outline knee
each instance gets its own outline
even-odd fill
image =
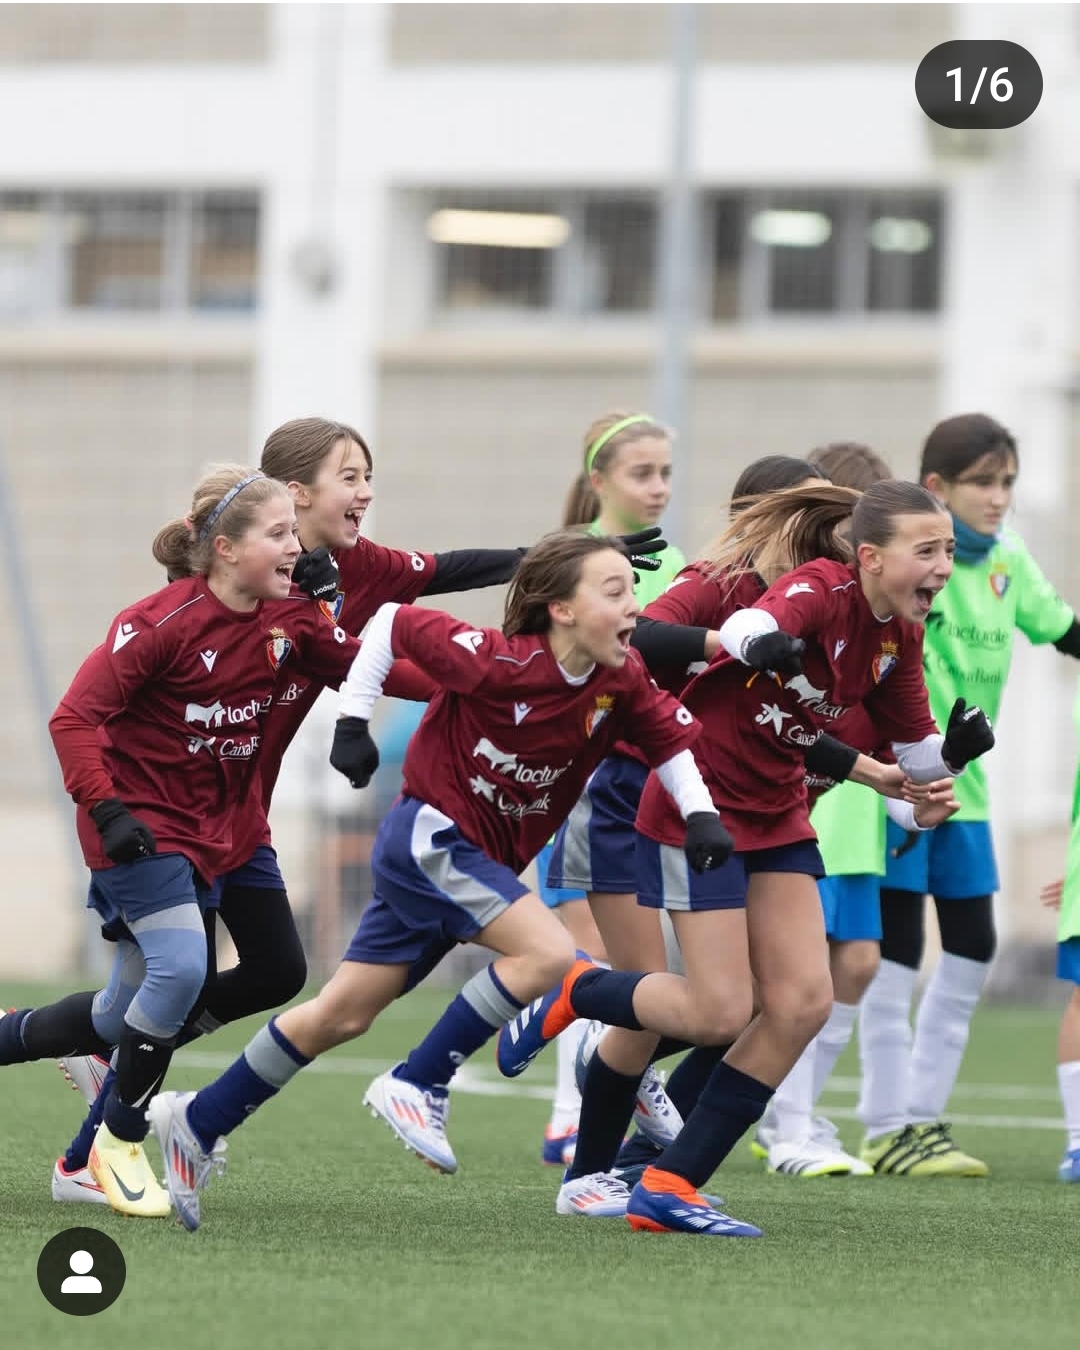
[[[545,992],[560,983],[571,968],[576,958],[577,950],[573,940],[564,929],[552,932],[535,943],[526,955],[535,976],[535,981],[539,992]]]
[[[294,950],[288,951],[266,974],[267,1008],[279,1007],[290,1002],[300,994],[307,982],[307,968],[306,959],[302,949],[298,947]]]
[[[188,1009],[192,1008],[202,992],[207,973],[207,956],[205,944],[190,944],[175,952],[172,968],[167,972],[167,978],[175,990],[177,1003],[186,1000]]]
[[[764,984],[760,986],[762,1014],[776,1023],[789,1027],[806,1044],[821,1030],[828,1018],[834,999],[832,980],[827,971],[818,975],[797,977],[772,985]]]
[[[880,965],[880,949],[877,943],[867,941],[846,944],[835,950],[833,964],[834,997],[836,1001],[849,1004],[857,1004],[874,978]]]
[[[730,989],[711,991],[706,997],[696,999],[692,1018],[690,1039],[697,1045],[728,1045],[738,1038],[753,1017],[753,996],[749,989]]]

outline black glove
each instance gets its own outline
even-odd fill
[[[330,753],[330,764],[351,781],[353,787],[359,789],[367,786],[379,765],[379,752],[368,730],[368,719],[346,716],[338,719]]]
[[[669,547],[667,541],[661,537],[662,533],[660,527],[654,526],[631,534],[615,536],[616,543],[630,562],[635,572],[635,581],[640,580],[637,576],[638,571],[653,572],[658,571],[662,565],[661,560],[651,555],[660,553]]]
[[[698,873],[718,867],[727,861],[734,848],[734,841],[717,814],[706,810],[690,813],[686,820],[686,833],[684,851],[691,868]]]
[[[801,657],[806,645],[802,639],[793,637],[781,630],[777,630],[759,635],[749,640],[743,649],[743,661],[760,672],[773,672],[783,675],[796,675],[802,672]]]
[[[124,864],[157,853],[156,842],[152,832],[147,825],[131,814],[127,807],[117,799],[105,799],[89,810],[90,817],[101,837],[105,854],[113,863]]]
[[[314,550],[301,554],[294,567],[292,581],[312,599],[317,601],[332,600],[337,594],[339,583],[339,570],[327,547],[320,547]]]
[[[994,747],[995,739],[991,723],[982,710],[976,705],[967,706],[965,700],[961,698],[956,700],[951,712],[941,750],[943,760],[954,773],[958,773],[969,763]]]

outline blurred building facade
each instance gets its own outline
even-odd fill
[[[0,672],[8,752],[0,761],[1,844],[15,864],[11,951],[20,915],[31,947],[44,918],[57,931],[46,969],[77,941],[69,814],[59,808],[42,717],[120,606],[161,581],[148,549],[158,525],[184,511],[193,481],[207,461],[254,460],[268,430],[294,415],[340,416],[369,432],[376,460],[377,539],[430,549],[523,543],[557,523],[588,422],[609,409],[646,406],[655,387],[660,196],[671,161],[671,5],[24,5],[0,7],[0,294],[0,434],[9,530],[8,583],[0,603],[10,653]],[[730,483],[748,459],[846,438],[867,441],[910,476],[925,432],[939,416],[980,407],[1015,427],[1023,464],[1016,522],[1063,593],[1080,607],[1080,566],[1067,546],[1078,502],[1075,289],[1080,29],[1069,5],[698,5],[691,152],[695,245],[688,395],[677,437],[678,542],[690,553],[718,528]],[[1075,753],[1067,717],[1075,675],[1062,658],[1021,645],[995,766],[1009,923],[1043,932],[1033,895],[1058,866]],[[969,36],[1012,38],[1035,52],[1047,81],[1042,105],[1027,125],[988,138],[933,136],[914,99],[914,68],[938,42]],[[283,788],[280,836],[300,903],[315,885],[309,788],[324,793],[312,750]],[[453,608],[474,621],[496,620],[498,596],[463,597]],[[21,658],[28,623],[43,654],[43,679]]]

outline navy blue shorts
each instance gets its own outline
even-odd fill
[[[636,889],[635,842],[635,823],[639,804],[649,772],[648,766],[625,755],[612,755],[603,761],[589,778],[582,796],[556,834],[547,879],[550,886],[611,894],[632,894]]]
[[[371,859],[375,895],[363,914],[343,960],[375,964],[410,966],[409,988],[430,971],[457,943],[469,941],[529,890],[511,869],[492,860],[484,851],[464,838],[455,823],[431,806],[408,796],[396,801],[378,828]]]
[[[749,876],[756,872],[802,873],[820,879],[825,871],[816,841],[801,841],[787,845],[733,854],[721,867],[698,874],[690,868],[682,848],[661,844],[640,834],[637,838],[638,903],[644,907],[689,912],[745,908]]]
[[[211,888],[204,883],[187,857],[176,853],[159,853],[132,862],[92,871],[87,906],[99,914],[105,927],[115,933],[122,933],[123,927],[153,914],[188,903],[196,903],[202,912],[211,907]]]
[[[823,877],[818,883],[824,913],[827,936],[835,941],[880,940],[882,935],[880,903],[880,876],[873,874],[852,874]]]
[[[260,844],[248,860],[225,874],[216,878],[211,889],[212,901],[207,908],[218,908],[225,888],[231,886],[258,889],[286,890],[286,886],[279,868],[276,852],[270,845]]]
[[[882,884],[887,887],[943,899],[964,899],[993,894],[1000,888],[989,822],[984,821],[947,821],[933,829],[920,833],[910,849],[897,859],[892,852],[907,841],[907,833],[889,819],[887,827],[886,874]]]

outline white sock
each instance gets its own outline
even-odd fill
[[[862,1078],[857,1116],[864,1126],[868,1139],[902,1129],[908,1122],[908,1088],[912,1039],[910,1012],[917,971],[885,959],[863,997],[859,1012],[859,1037]]]
[[[770,1122],[775,1130],[777,1140],[787,1143],[799,1143],[809,1138],[811,1131],[812,1096],[817,1042],[816,1037],[804,1050],[801,1056],[777,1089],[770,1103]]]
[[[1057,1069],[1059,1086],[1067,1134],[1067,1147],[1070,1151],[1080,1149],[1080,1061],[1058,1064]]]
[[[570,1128],[577,1128],[581,1106],[581,1096],[577,1088],[574,1068],[578,1049],[589,1025],[588,1019],[577,1019],[556,1038],[557,1062],[557,1080],[550,1125],[552,1134],[559,1134]]]
[[[917,1013],[912,1054],[908,1105],[910,1122],[916,1124],[940,1120],[954,1088],[968,1038],[970,1023],[991,965],[944,952],[925,990]]]
[[[828,1019],[816,1038],[816,1052],[813,1063],[813,1079],[811,1108],[815,1105],[840,1056],[851,1040],[859,1005],[835,1002]]]

